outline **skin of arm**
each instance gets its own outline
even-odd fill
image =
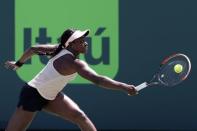
[[[58,45],[53,45],[47,44],[45,45],[38,45],[28,48],[24,53],[19,59],[19,61],[22,63],[26,63],[24,62],[33,56],[33,55],[38,54],[43,54],[41,55],[47,54],[53,52],[57,49]]]
[[[34,55],[37,54],[41,54],[43,55],[48,54],[53,52],[57,49],[58,45],[45,44],[41,45],[43,44],[40,45],[36,45],[29,48],[25,51],[19,59],[18,62],[22,63],[26,63],[24,62],[26,61]],[[5,67],[8,69],[16,70],[20,67],[17,66],[15,61],[6,61],[5,63]]]
[[[101,87],[108,89],[119,90],[125,92],[129,95],[133,95],[137,94],[137,92],[134,87],[133,85],[130,85],[122,82],[116,81],[106,76],[103,76],[98,74],[92,69],[88,66],[88,64],[81,60],[77,59],[75,61],[74,59],[73,65],[75,69],[78,73],[79,75],[88,80]]]

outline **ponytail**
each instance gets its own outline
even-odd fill
[[[65,44],[66,42],[74,32],[74,30],[72,29],[68,29],[64,31],[60,38],[60,43],[57,49],[51,54],[51,58],[58,54],[62,49],[65,49]]]
[[[58,54],[64,47],[60,44],[59,44],[58,48],[51,54],[51,58]]]

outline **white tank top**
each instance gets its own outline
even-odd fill
[[[77,73],[76,73],[69,75],[65,75],[67,76],[62,75],[54,68],[53,63],[56,59],[66,54],[70,54],[74,55],[72,53],[65,49],[62,50],[62,51],[48,61],[47,65],[30,81],[28,82],[28,86],[29,85],[37,89],[41,96],[45,98],[46,99],[50,100],[54,100],[58,93],[66,86],[68,82],[72,80],[76,77]]]

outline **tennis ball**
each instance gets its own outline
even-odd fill
[[[174,67],[174,71],[177,73],[181,73],[183,70],[183,66],[180,64],[176,64]]]

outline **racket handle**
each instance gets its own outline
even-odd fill
[[[146,82],[143,83],[137,86],[135,86],[135,89],[138,91],[142,90],[142,89],[147,87],[148,85],[148,83]]]

